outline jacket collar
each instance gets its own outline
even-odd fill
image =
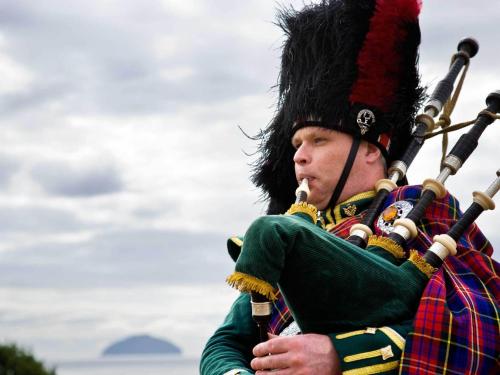
[[[344,201],[340,203],[333,208],[329,208],[321,213],[327,227],[332,225],[336,225],[345,220],[353,216],[356,216],[368,208],[376,194],[374,190],[359,193]]]

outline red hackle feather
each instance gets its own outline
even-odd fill
[[[394,100],[394,94],[399,84],[401,72],[401,54],[399,50],[407,35],[404,24],[408,22],[416,22],[422,5],[422,0],[378,0],[375,7],[375,11],[370,21],[369,31],[357,59],[358,71],[358,77],[354,84],[349,98],[351,103],[363,103],[374,107],[386,112],[390,111]]]

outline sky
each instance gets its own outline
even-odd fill
[[[220,323],[236,294],[223,282],[233,267],[225,249],[226,237],[243,233],[250,223],[266,209],[259,192],[248,180],[256,144],[241,133],[256,134],[271,120],[276,99],[275,85],[278,72],[282,34],[273,23],[278,3],[266,0],[231,1],[227,0],[120,0],[78,0],[12,1],[0,0],[0,141],[0,317],[0,341],[20,343],[46,360],[96,358],[107,345],[130,334],[147,333],[168,339],[182,348],[187,356],[198,356],[207,338]],[[480,50],[471,65],[454,117],[454,123],[472,119],[485,107],[485,96],[499,88],[497,30],[500,3],[484,0],[425,1],[421,17],[422,38],[420,69],[423,84],[432,89],[445,74],[459,39],[470,35],[480,42]],[[449,178],[448,189],[468,208],[473,190],[486,190],[499,167],[496,140],[500,139],[499,122],[487,128],[477,150],[458,174]],[[440,139],[428,140],[409,172],[411,184],[439,174]],[[494,246],[500,249],[499,212],[487,212],[477,221]],[[300,8],[303,1],[284,2]]]

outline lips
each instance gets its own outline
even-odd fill
[[[314,180],[316,178],[310,175],[299,173],[297,176],[298,183],[300,183],[303,179],[307,178],[309,183]]]

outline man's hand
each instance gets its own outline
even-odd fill
[[[256,371],[256,375],[263,375],[272,372],[273,375],[303,375],[312,374],[337,375],[341,374],[338,356],[329,337],[324,335],[314,334],[307,334],[303,335],[280,337],[271,335],[269,340],[254,347],[253,352],[256,358],[251,361],[251,367]]]

